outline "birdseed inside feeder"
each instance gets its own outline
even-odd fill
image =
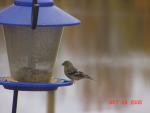
[[[5,89],[14,90],[12,110],[12,113],[16,113],[17,105],[18,91],[52,91],[60,87],[68,86],[73,84],[72,81],[65,80],[59,79],[51,83],[48,83],[52,75],[52,71],[55,61],[59,45],[61,38],[61,34],[64,26],[70,26],[79,24],[80,22],[79,20],[72,16],[55,6],[53,0],[15,0],[12,5],[0,11],[0,23],[3,28],[3,34],[1,39],[5,39],[6,43],[7,52],[9,63],[9,65],[11,76],[19,82],[7,81],[0,81],[0,85],[3,85]]]
[[[48,82],[52,75],[52,71],[55,61],[61,38],[62,31],[64,26],[70,26],[79,24],[80,22],[79,20],[73,17],[62,10],[55,6],[53,0],[19,0],[15,0],[14,4],[7,8],[2,10],[0,13],[0,23],[3,27],[4,32],[4,36],[6,43],[8,57],[11,75],[15,80],[23,82]]]

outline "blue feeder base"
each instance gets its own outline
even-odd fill
[[[12,113],[16,113],[17,109],[18,92],[19,91],[53,91],[60,87],[63,87],[68,86],[73,84],[73,82],[68,80],[60,79],[59,80],[61,81],[54,83],[38,83],[22,82],[16,82],[4,81],[0,82],[0,85],[3,85],[3,87],[10,90],[14,90],[13,98]]]

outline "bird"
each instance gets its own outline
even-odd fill
[[[84,79],[94,80],[94,79],[84,73],[80,71],[75,67],[74,66],[71,61],[66,60],[66,62],[65,60],[62,64],[64,67],[64,72],[66,76],[74,82],[79,80]]]

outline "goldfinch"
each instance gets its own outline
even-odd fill
[[[94,80],[89,76],[80,71],[78,71],[70,61],[65,61],[61,64],[64,66],[64,72],[66,76],[74,82],[75,81],[86,78],[87,79]]]

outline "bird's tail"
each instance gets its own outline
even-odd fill
[[[86,79],[87,77],[87,79],[95,81],[93,78],[87,75]]]

